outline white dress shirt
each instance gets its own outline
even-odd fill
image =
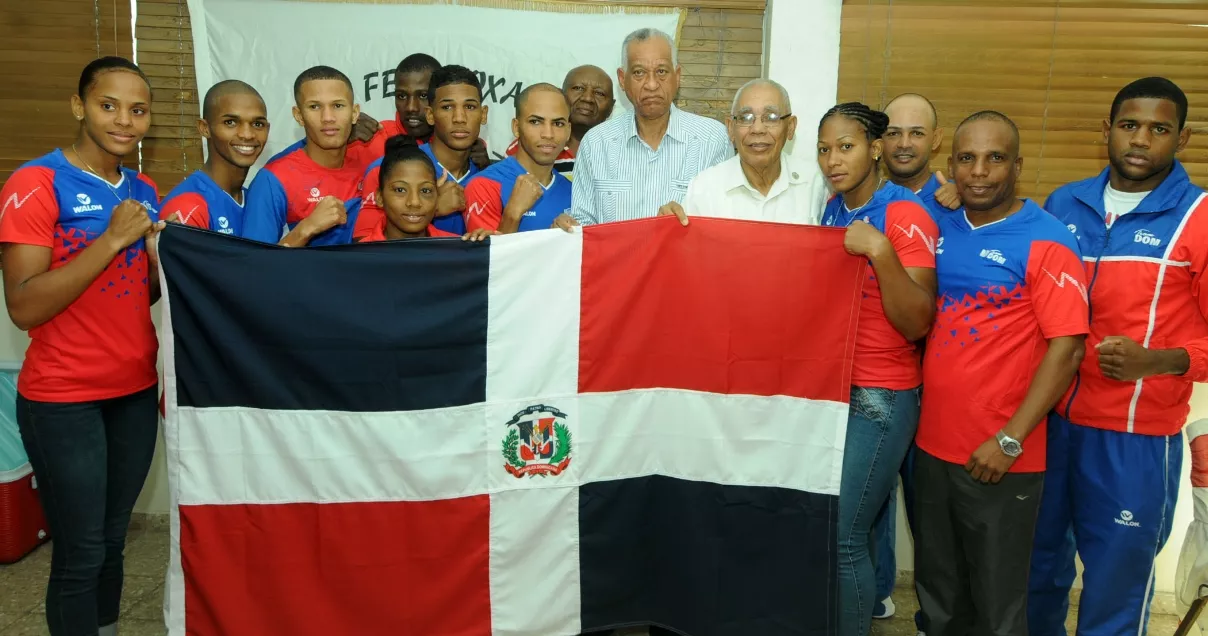
[[[687,215],[694,216],[813,225],[819,225],[826,202],[831,194],[815,162],[798,162],[782,152],[780,175],[765,196],[751,186],[742,170],[739,157],[735,156],[702,172],[692,180],[682,204]]]
[[[637,219],[656,216],[659,208],[670,201],[682,202],[690,182],[698,173],[731,157],[734,151],[723,124],[718,121],[683,111],[672,106],[667,131],[657,149],[652,149],[638,134],[635,115],[631,113],[615,117],[591,129],[582,140],[576,158],[571,215],[582,225]]]

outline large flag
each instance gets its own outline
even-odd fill
[[[682,228],[672,217],[585,228],[573,234],[552,230],[493,238],[481,244],[439,238],[292,251],[172,225],[160,239],[166,317],[161,340],[165,355],[166,423],[173,516],[167,616],[172,635],[556,635],[624,625],[660,624],[693,636],[833,634],[836,628],[836,524],[854,337],[864,264],[843,252],[841,230],[702,219]]]

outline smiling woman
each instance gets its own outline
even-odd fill
[[[38,490],[54,542],[45,616],[52,636],[89,633],[115,634],[122,587],[122,552],[132,509],[150,466],[157,433],[157,343],[149,309],[159,291],[154,235],[163,225],[157,222],[158,197],[154,183],[120,164],[134,151],[150,126],[151,90],[139,67],[122,57],[103,57],[85,66],[70,105],[79,131],[69,150],[55,150],[22,166],[8,179],[0,198],[18,202],[0,218],[0,241],[6,304],[10,318],[19,328],[30,331],[31,343],[18,379],[17,420],[31,465],[43,487]]]

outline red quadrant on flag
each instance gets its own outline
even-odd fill
[[[182,566],[188,579],[186,606],[188,633],[232,636],[279,634],[380,634],[387,625],[401,630],[394,633],[478,636],[491,633],[488,547],[490,503],[487,495],[435,501],[180,506]]]
[[[780,395],[846,403],[849,399],[852,355],[859,303],[864,260],[843,253],[843,230],[803,226],[714,219],[692,219],[688,227],[681,226],[673,216],[589,227],[584,230],[579,371],[579,392],[602,392],[649,388],[673,388],[725,394]],[[636,223],[648,226],[640,241],[634,241]]]

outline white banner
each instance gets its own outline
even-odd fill
[[[512,140],[511,121],[514,115],[514,98],[524,86],[545,81],[560,87],[567,70],[586,63],[601,67],[615,80],[623,38],[637,28],[654,27],[676,37],[681,13],[679,9],[630,8],[503,0],[463,4],[523,7],[518,9],[434,4],[327,2],[300,0],[189,0],[199,99],[214,82],[239,78],[255,87],[265,97],[271,126],[269,142],[258,166],[304,135],[293,119],[292,81],[304,69],[321,64],[337,68],[350,77],[361,110],[380,120],[394,119],[393,72],[400,60],[413,53],[428,53],[444,64],[460,64],[477,72],[483,84],[484,104],[490,108],[482,134],[492,155],[501,155]],[[618,86],[614,88],[618,101],[614,116],[629,106]]]

